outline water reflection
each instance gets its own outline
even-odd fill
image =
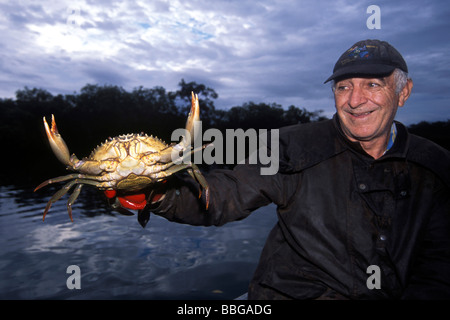
[[[32,187],[1,186],[0,191],[0,235],[2,244],[0,251],[0,298],[5,299],[224,299],[231,299],[245,292],[254,270],[265,240],[276,219],[273,206],[262,208],[245,220],[231,223],[222,227],[197,227],[172,223],[160,217],[152,215],[149,225],[143,230],[135,218],[114,213],[106,207],[100,194],[93,189],[85,188],[73,208],[74,224],[69,219],[64,198],[54,204],[43,223],[42,215],[46,202],[56,189],[51,187],[38,194],[32,192]],[[81,290],[69,290],[66,286],[67,266],[77,264],[81,270]]]

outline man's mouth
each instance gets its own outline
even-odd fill
[[[352,117],[361,119],[366,117],[370,115],[373,111],[363,112],[352,112],[350,111],[348,112]]]

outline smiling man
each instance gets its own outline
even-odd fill
[[[357,43],[344,53],[336,63],[333,74],[326,82],[333,80],[333,89],[337,112],[344,133],[349,140],[360,142],[363,149],[370,155],[376,159],[382,156],[387,149],[390,133],[395,134],[396,130],[394,120],[398,107],[402,107],[410,96],[413,84],[411,79],[407,77],[407,65],[398,51],[386,42],[375,40],[365,40]]]
[[[307,124],[300,124],[280,129],[279,150],[279,171],[272,175],[260,175],[260,165],[241,164],[230,170],[213,170],[205,175],[210,187],[210,203],[208,211],[198,197],[198,186],[192,184],[192,179],[180,177],[165,184],[162,197],[153,203],[155,213],[173,221],[198,225],[219,225],[244,218],[256,209],[270,203],[277,204],[278,222],[269,234],[256,271],[249,287],[249,299],[450,299],[450,152],[427,140],[410,134],[404,125],[394,120],[397,109],[405,104],[413,87],[406,64],[399,52],[386,42],[375,40],[357,42],[339,58],[328,81],[332,81],[337,112],[331,120]]]
[[[402,88],[399,95],[395,90],[396,86],[395,77],[397,74],[403,72],[398,69],[388,76],[380,78],[360,78],[356,77],[339,81],[334,88],[337,111],[345,134],[350,141],[360,141],[361,145],[366,152],[376,159],[383,155],[388,145],[388,139],[390,131],[395,130],[395,125],[393,121],[396,114],[397,108],[403,106],[411,91],[412,81],[408,80],[407,84]]]

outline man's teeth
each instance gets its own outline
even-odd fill
[[[358,117],[361,116],[369,115],[371,112],[366,112],[364,113],[352,113],[353,115]]]

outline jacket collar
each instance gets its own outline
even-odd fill
[[[397,129],[397,136],[394,143],[390,149],[381,157],[377,160],[382,160],[388,158],[396,157],[397,158],[405,158],[406,156],[409,145],[409,134],[405,126],[399,122],[394,121]],[[338,139],[351,150],[360,154],[369,159],[374,159],[368,154],[367,154],[361,146],[359,142],[353,142],[348,139],[345,135],[341,127],[339,118],[336,113],[332,119],[337,132],[338,132]]]

